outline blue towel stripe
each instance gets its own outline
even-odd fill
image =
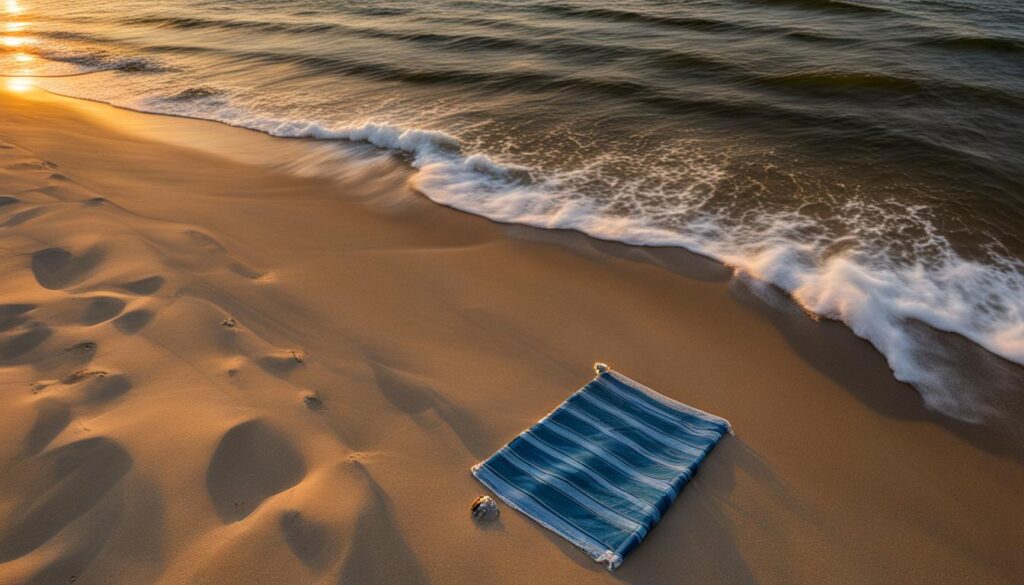
[[[508,504],[588,553],[591,557],[613,569],[646,537],[694,474],[701,462],[731,427],[727,421],[668,398],[620,374],[605,370],[528,430],[472,469],[475,476]]]
[[[626,537],[632,532],[607,522],[594,514],[594,513],[560,491],[550,486],[541,479],[521,471],[509,464],[504,457],[499,456],[493,458],[486,463],[487,468],[509,483],[516,485],[519,490],[528,493],[549,516],[556,517],[562,522],[574,525],[579,532],[600,543],[607,549],[611,543]]]
[[[635,427],[638,436],[642,436],[646,448],[674,460],[685,461],[690,457],[699,455],[701,450],[699,445],[688,444],[682,440],[676,439],[668,434],[676,431],[670,426],[662,426],[656,419],[633,416],[630,412],[630,404],[615,405],[609,404],[595,393],[581,394],[576,398],[586,402],[589,407],[587,412],[598,415],[603,422],[615,422],[619,419],[625,420]]]
[[[617,450],[621,447],[630,449],[640,456],[640,460],[652,463],[648,467],[654,466],[674,470],[684,470],[688,467],[683,463],[678,463],[671,458],[657,452],[657,447],[646,443],[644,436],[636,429],[619,424],[618,420],[613,418],[607,421],[598,419],[593,413],[582,410],[578,406],[567,402],[563,405],[566,413],[570,413],[587,424],[590,428],[595,429],[598,434],[587,437],[587,439],[600,441],[603,445],[614,446]]]
[[[531,435],[525,434],[520,436],[517,440],[522,442],[523,448],[529,447],[538,451],[536,457],[542,459],[545,464],[555,469],[563,470],[573,478],[574,483],[591,482],[598,484],[602,489],[612,492],[625,501],[630,510],[639,510],[641,515],[652,513],[660,517],[661,512],[657,507],[623,487],[617,485],[612,481],[618,481],[634,489],[638,487],[645,488],[644,484],[634,484],[630,476],[620,473],[616,474],[618,480],[610,480],[587,464],[567,457],[562,453],[549,447]]]
[[[599,500],[597,495],[592,496],[566,481],[559,476],[540,467],[534,465],[518,456],[513,449],[506,449],[499,455],[519,471],[530,475],[539,481],[559,492],[567,498],[572,500],[581,507],[600,517],[606,523],[624,531],[636,532],[644,529],[640,522],[622,514],[606,503]]]
[[[648,404],[664,413],[677,416],[682,420],[703,428],[714,429],[724,432],[731,432],[731,425],[726,419],[710,414],[669,398],[616,372],[609,371],[596,379],[624,391],[633,399]]]
[[[675,432],[674,428],[681,425],[691,433],[701,437],[711,438],[722,432],[722,426],[716,423],[704,424],[698,424],[687,416],[681,416],[673,417],[671,413],[641,399],[642,394],[631,396],[616,386],[598,378],[598,383],[593,386],[594,394],[611,404],[627,408],[637,416],[642,418],[646,415],[654,416],[656,420],[655,425],[664,432]]]
[[[619,489],[613,485],[587,472],[575,462],[565,462],[552,458],[546,453],[520,438],[513,442],[505,452],[537,470],[537,474],[549,474],[559,481],[566,482],[576,491],[591,492],[601,505],[608,507],[628,519],[634,529],[643,522],[650,511],[649,504]]]
[[[536,439],[545,445],[561,453],[566,459],[575,461],[579,464],[594,470],[610,481],[621,483],[629,482],[631,486],[630,492],[639,495],[646,492],[661,494],[668,483],[648,476],[638,472],[609,452],[603,451],[591,444],[568,441],[568,445],[562,442],[567,440],[555,432],[553,426],[545,429],[531,429],[528,433],[529,438]]]

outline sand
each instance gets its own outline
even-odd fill
[[[499,225],[432,204],[415,192],[401,163],[373,163],[331,180],[277,164],[315,146],[208,123],[132,113],[34,91],[0,94],[0,537],[0,583],[247,583],[1019,583],[1024,573],[1024,457],[1012,439],[928,412],[914,389],[894,381],[881,355],[837,323],[811,320],[776,292],[753,286],[724,267],[678,250],[638,249],[565,233]],[[738,433],[721,444],[651,535],[615,574],[506,506],[498,523],[480,527],[470,519],[469,502],[485,491],[468,470],[590,379],[593,361],[602,361],[669,396],[730,419]]]

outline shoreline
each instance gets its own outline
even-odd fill
[[[954,279],[930,282],[930,290],[919,291],[927,303],[914,298],[885,298],[903,286],[911,286],[914,269],[875,272],[872,267],[839,255],[826,261],[814,275],[802,274],[772,260],[800,252],[792,248],[768,249],[751,256],[712,249],[661,228],[637,225],[643,237],[614,222],[609,233],[551,218],[510,217],[432,193],[430,174],[420,160],[424,156],[422,142],[449,141],[458,144],[458,139],[439,131],[368,124],[377,130],[363,132],[357,127],[338,132],[314,125],[314,129],[277,133],[276,122],[265,128],[214,118],[193,117],[184,114],[134,108],[42,90],[52,95],[96,106],[96,113],[107,107],[144,115],[132,130],[158,142],[171,142],[191,148],[197,146],[174,123],[144,122],[147,118],[181,120],[186,129],[196,122],[208,123],[288,141],[287,153],[269,157],[248,148],[242,138],[225,147],[202,139],[199,144],[205,151],[251,164],[278,167],[299,175],[330,177],[353,163],[383,165],[388,176],[403,176],[402,186],[390,183],[383,190],[404,192],[408,182],[418,196],[455,211],[503,225],[577,234],[593,240],[690,256],[728,268],[736,277],[749,280],[757,294],[786,311],[796,308],[812,319],[835,321],[869,343],[884,357],[894,378],[913,387],[932,410],[961,424],[994,427],[1024,453],[1024,433],[1015,422],[1024,416],[1024,398],[1016,394],[1016,387],[1024,383],[1024,365],[1012,350],[1013,327],[986,341],[983,327],[976,332],[943,309],[961,306],[966,299],[952,296],[935,299],[935,294],[959,288]],[[979,286],[977,269],[984,271],[1013,260],[1001,257],[992,267],[952,251],[953,263],[939,262],[938,272],[948,271]],[[1004,311],[1002,293],[991,291],[990,305]],[[973,319],[992,321],[987,310],[979,306]],[[825,274],[831,272],[846,273],[839,281],[831,281]],[[503,166],[482,154],[484,165]],[[928,262],[915,264],[915,270],[930,270]],[[563,207],[555,216],[578,213]],[[959,392],[962,387],[973,388],[969,393]]]
[[[214,582],[285,578],[295,582],[383,581],[422,582],[659,582],[677,574],[703,582],[1011,582],[1024,568],[1016,552],[1024,477],[1021,453],[1004,438],[927,410],[915,390],[894,380],[880,353],[839,323],[813,320],[767,302],[723,266],[680,249],[638,248],[572,233],[496,223],[429,202],[409,189],[402,165],[377,163],[340,178],[301,177],[253,163],[271,151],[282,160],[306,146],[216,123],[132,112],[36,92],[0,95],[11,119],[0,123],[4,162],[0,190],[18,200],[0,207],[5,283],[0,289],[6,327],[0,344],[5,433],[0,460],[12,473],[0,482],[0,541],[0,580],[26,584],[68,572],[80,582]],[[509,509],[495,530],[481,530],[469,520],[468,502],[484,491],[468,470],[588,380],[592,362],[601,361],[675,399],[730,419],[738,433],[719,446],[664,519],[621,570],[612,575]],[[67,502],[48,498],[46,472],[62,461],[74,470],[61,489],[86,493]],[[264,477],[250,494],[248,477]]]

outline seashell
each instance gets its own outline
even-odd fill
[[[500,515],[500,511],[496,502],[489,496],[483,495],[476,498],[471,505],[471,511],[474,519],[478,520],[489,521],[495,519]]]

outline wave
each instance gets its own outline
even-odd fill
[[[795,8],[827,12],[856,13],[878,15],[887,14],[891,14],[891,11],[882,7],[840,0],[749,0],[756,3],[767,5],[787,7],[788,6]]]
[[[850,91],[868,91],[887,92],[915,96],[930,93],[946,98],[962,96],[968,98],[1019,107],[1024,105],[1024,100],[1020,96],[991,87],[975,84],[954,83],[948,80],[913,77],[861,71],[838,71],[819,71],[757,77],[758,82],[765,85],[789,88],[800,90],[841,92]],[[863,94],[857,94],[859,99]]]
[[[510,89],[557,92],[572,90],[627,99],[677,112],[697,109],[725,115],[771,114],[817,124],[837,122],[837,118],[792,109],[770,101],[751,103],[685,96],[648,84],[630,80],[557,75],[540,71],[509,72],[463,69],[414,69],[392,62],[377,62],[344,57],[262,51],[235,51],[188,45],[150,45],[148,51],[159,53],[229,55],[234,58],[264,63],[297,65],[321,74],[353,75],[372,80],[441,85],[456,84],[497,91]],[[452,35],[441,33],[396,33],[365,29],[360,34],[428,44],[432,47],[461,51],[486,48],[536,51],[556,56],[582,56],[591,60],[628,58],[637,62],[637,66],[660,70],[691,69],[705,75],[722,75],[742,84],[809,92],[863,90],[918,95],[928,93],[947,98],[960,96],[1018,107],[1024,104],[1019,96],[991,87],[856,71],[832,71],[797,73],[772,76],[754,75],[740,66],[693,51],[636,48],[557,41],[538,43],[522,40],[476,35]],[[43,54],[45,58],[79,65],[94,70],[109,69],[127,72],[160,72],[172,70],[155,59],[143,57],[120,57],[101,52]],[[102,42],[103,38],[87,37],[94,42]],[[198,19],[174,19],[192,22]],[[60,33],[42,33],[56,36]]]
[[[154,60],[140,57],[122,57],[99,52],[86,54],[80,52],[72,53],[63,53],[47,51],[41,51],[40,56],[47,60],[71,64],[86,70],[86,72],[115,71],[137,73],[152,73],[167,72],[173,70]]]
[[[154,58],[120,53],[97,48],[92,49],[55,47],[45,46],[32,50],[36,55],[48,61],[63,63],[75,66],[84,72],[113,71],[140,73],[153,73],[170,72],[175,70]],[[102,44],[105,39],[91,35],[58,31],[40,31],[36,35],[48,38],[81,41]]]
[[[475,69],[413,69],[396,62],[386,63],[345,57],[263,51],[234,51],[187,45],[155,45],[148,48],[155,53],[227,55],[241,62],[295,65],[319,74],[356,76],[375,81],[393,81],[421,85],[459,85],[476,90],[561,93],[572,91],[588,96],[598,95],[660,108],[675,115],[690,112],[726,117],[771,118],[807,127],[857,133],[880,148],[908,146],[928,152],[930,156],[949,160],[953,164],[974,166],[997,178],[1000,173],[987,160],[955,144],[931,142],[880,124],[873,119],[857,118],[851,112],[821,111],[790,107],[784,100],[686,94],[633,80],[560,75],[539,70],[510,72]],[[769,88],[808,91],[867,89],[915,94],[925,90],[943,91],[946,96],[964,95],[1018,107],[1023,103],[1017,96],[978,86],[944,85],[939,82],[852,72],[832,72],[797,74],[772,77],[756,76],[737,69],[735,65],[715,60],[695,52],[649,50],[635,53],[674,67],[693,66],[703,71],[729,74],[745,83]],[[141,71],[159,71],[164,66],[152,59]],[[614,47],[595,48],[593,54],[616,51]]]
[[[788,101],[766,96],[682,94],[677,89],[634,80],[565,75],[541,70],[511,71],[448,68],[428,69],[411,68],[400,62],[381,62],[343,56],[216,48],[193,45],[148,45],[145,50],[153,54],[203,55],[271,65],[294,65],[321,75],[349,75],[371,80],[426,85],[460,85],[474,90],[563,93],[571,90],[586,96],[599,95],[663,109],[675,115],[691,112],[724,117],[770,118],[812,128],[826,128],[857,133],[881,147],[910,145],[959,164],[971,164],[996,174],[984,158],[954,144],[929,142],[851,112],[793,107]],[[1020,96],[988,87],[855,71],[826,71],[765,76],[752,74],[740,65],[714,58],[697,51],[628,48],[611,45],[598,46],[551,41],[542,49],[553,55],[578,54],[593,58],[630,58],[640,67],[671,69],[689,68],[704,75],[718,75],[735,83],[770,91],[831,92],[844,95],[852,89],[918,96],[926,94],[940,99],[963,98],[980,99],[1016,108],[1024,104]],[[120,58],[100,51],[81,54],[60,54],[49,58],[79,64],[91,71],[156,72],[173,70],[156,58]],[[477,43],[513,48],[502,39],[432,33],[386,33],[395,37],[457,47]],[[516,41],[520,48],[536,48],[527,41]]]
[[[537,50],[550,48],[549,43],[532,42],[525,38],[502,37],[489,35],[453,34],[435,31],[429,32],[402,32],[372,27],[360,27],[335,23],[292,23],[185,17],[135,17],[119,20],[119,24],[134,25],[152,25],[158,27],[183,29],[208,28],[225,30],[244,29],[266,32],[278,32],[292,34],[323,33],[327,32],[365,37],[427,43],[433,46],[445,47],[457,50],[474,49],[522,49]],[[595,50],[594,46],[581,43],[574,44],[553,41],[562,46],[573,46],[581,52]]]
[[[811,316],[842,321],[857,335],[871,342],[885,357],[896,379],[913,385],[931,408],[956,419],[979,423],[999,417],[997,398],[962,390],[980,383],[948,368],[957,355],[937,355],[933,338],[922,339],[919,323],[933,331],[954,333],[1009,362],[1024,366],[1024,261],[994,254],[987,262],[961,257],[918,208],[889,210],[887,214],[913,217],[923,224],[924,241],[914,241],[912,247],[931,250],[929,256],[910,261],[888,258],[851,235],[836,237],[823,232],[817,220],[794,211],[757,213],[753,222],[706,210],[702,201],[691,201],[692,208],[677,215],[687,217],[683,224],[666,225],[655,217],[617,213],[613,203],[603,203],[572,188],[572,181],[468,151],[457,137],[444,132],[371,122],[336,128],[315,123],[248,116],[236,110],[212,109],[189,105],[208,94],[202,87],[183,90],[186,99],[156,99],[147,101],[143,111],[209,119],[279,137],[365,143],[402,156],[414,170],[410,185],[433,202],[496,221],[550,229],[577,231],[598,239],[640,246],[683,248],[733,267],[737,275],[780,288]],[[1013,375],[1008,384],[1012,390],[1020,376]]]
[[[341,25],[322,23],[291,23],[225,19],[218,19],[191,17],[176,17],[144,16],[142,17],[130,17],[117,20],[119,24],[142,26],[152,25],[159,28],[194,29],[206,29],[210,28],[251,30],[267,32],[312,33],[338,31],[345,31],[349,28]]]
[[[921,92],[930,89],[931,83],[926,80],[882,74],[851,71],[837,71],[833,72],[815,72],[787,74],[763,79],[769,83],[801,88],[828,89],[856,89],[893,91],[907,93]]]
[[[671,59],[673,51],[649,50],[632,46],[617,46],[613,44],[597,44],[554,38],[534,39],[539,36],[538,31],[529,27],[526,33],[509,36],[447,32],[441,27],[427,31],[406,32],[381,28],[330,23],[268,22],[247,20],[186,17],[143,16],[120,19],[117,23],[133,26],[155,26],[159,28],[196,29],[247,30],[293,34],[330,33],[360,36],[365,38],[394,40],[425,44],[431,47],[457,51],[487,49],[498,50],[525,50],[554,55],[572,54],[600,58],[631,58],[649,56],[656,60],[660,58]],[[744,30],[788,34],[789,28],[731,24],[720,21],[713,26],[719,29],[728,27]],[[588,9],[588,13],[608,13],[616,11]],[[702,21],[698,19],[691,23],[699,28],[705,26]],[[467,24],[461,19],[450,19],[452,23]],[[494,22],[486,22],[487,27],[493,27]],[[701,64],[695,60],[688,65]],[[711,61],[710,57],[704,57],[704,61]],[[430,20],[446,21],[442,18]]]
[[[1024,52],[1024,41],[1000,37],[984,36],[949,36],[928,38],[921,40],[918,44],[956,50],[973,50],[1006,53],[1017,53]]]
[[[543,12],[559,16],[579,17],[612,22],[622,22],[675,27],[716,32],[733,31],[749,31],[759,28],[754,26],[720,19],[680,16],[636,11],[619,8],[599,8],[555,3],[526,6],[525,10]],[[890,12],[883,8],[838,0],[751,0],[756,3],[797,7],[833,12],[854,12],[866,14],[882,14]]]
[[[732,30],[746,28],[741,25],[726,21],[713,19],[663,15],[647,12],[640,12],[621,9],[586,7],[553,3],[525,6],[525,10],[548,13],[559,16],[579,17],[616,22],[627,22],[668,26],[700,30],[717,31]]]
[[[923,323],[935,330],[961,335],[1006,360],[1024,365],[1024,263],[1007,257],[984,262],[963,258],[939,235],[932,233],[926,245],[940,251],[927,261],[897,263],[831,238],[806,237],[815,230],[812,219],[782,212],[759,221],[757,226],[738,226],[726,217],[698,211],[686,226],[670,228],[644,217],[618,215],[583,194],[567,191],[556,177],[543,177],[526,168],[502,163],[480,153],[465,153],[459,139],[443,132],[372,123],[334,129],[311,123],[236,119],[228,122],[281,137],[364,142],[403,154],[416,172],[411,181],[414,187],[434,202],[500,222],[522,224],[540,228],[573,230],[600,239],[641,246],[680,247],[722,262],[742,274],[783,289],[811,315],[845,322],[857,335],[871,342],[886,358],[896,378],[918,387],[928,405],[951,416],[977,422],[995,413],[950,388],[949,372],[939,373],[912,324]]]
[[[976,105],[982,99],[1020,106],[1021,98],[956,76],[882,68],[877,74],[825,59],[807,66],[760,67],[699,43],[650,43],[567,34],[558,25],[656,32],[673,40],[690,32],[773,33],[757,41],[784,39],[786,50],[863,42],[843,29],[799,30],[768,18],[762,25],[648,11],[555,2],[501,5],[517,18],[493,19],[499,12],[482,11],[477,18],[459,18],[458,11],[423,15],[424,27],[388,27],[379,21],[300,22],[290,12],[286,21],[264,22],[259,12],[190,14],[186,16],[117,15],[116,25],[174,29],[158,36],[162,45],[142,45],[135,35],[102,28],[115,39],[53,31],[75,44],[97,44],[112,50],[45,56],[89,71],[152,72],[180,63],[185,76],[120,77],[139,85],[109,100],[145,111],[215,120],[281,137],[365,143],[398,155],[413,168],[412,185],[434,202],[501,222],[579,231],[593,237],[636,245],[684,248],[731,266],[743,278],[785,291],[807,314],[842,321],[884,353],[896,377],[915,386],[934,409],[964,420],[979,421],[992,414],[977,383],[964,384],[942,364],[963,360],[964,352],[943,362],[923,337],[920,328],[957,334],[1005,360],[1024,365],[1024,264],[1005,252],[962,257],[941,233],[956,233],[922,211],[896,201],[860,216],[832,193],[806,194],[821,214],[852,215],[829,224],[792,209],[804,200],[732,203],[728,177],[717,184],[714,174],[691,195],[656,182],[631,184],[633,172],[674,174],[667,184],[688,186],[691,169],[679,152],[648,167],[642,155],[622,163],[624,147],[648,148],[664,135],[630,143],[600,134],[593,145],[558,151],[559,136],[552,138],[551,156],[577,157],[564,164],[541,162],[540,166],[572,167],[562,173],[517,165],[491,157],[446,132],[417,128],[421,103],[388,105],[388,116],[407,116],[408,125],[368,122],[333,126],[312,121],[362,115],[329,109],[351,107],[358,112],[380,111],[326,93],[327,109],[303,103],[303,94],[237,87],[237,78],[215,75],[225,62],[232,72],[265,65],[288,76],[275,82],[338,80],[361,89],[360,79],[432,86],[413,95],[445,93],[480,97],[479,111],[491,96],[557,97],[567,103],[596,104],[614,114],[639,112],[654,117],[694,116],[706,121],[733,120],[788,130],[809,149],[822,140],[852,139],[848,145],[956,169],[968,167],[988,184],[1021,183],[982,150],[906,125],[886,123],[875,108],[865,112],[836,101],[848,94],[910,104],[910,100]],[[322,48],[284,35],[309,33],[319,39],[345,35],[388,40],[371,51],[294,52],[296,46]],[[819,0],[760,0],[781,8],[872,12],[857,3]],[[560,66],[499,65],[506,53]],[[190,29],[216,29],[213,42],[190,46]],[[1016,45],[975,39],[966,41],[986,50],[1015,51]],[[500,51],[477,64],[463,58],[462,52]],[[267,32],[268,43],[221,42]],[[868,207],[872,199],[844,189],[841,193]],[[899,41],[915,45],[932,33],[918,32]],[[268,101],[293,97],[298,104],[268,108]],[[500,144],[510,152],[532,147],[529,133],[521,145]],[[457,26],[436,26],[447,14]],[[117,47],[147,56],[126,57]],[[502,141],[518,136],[514,130],[502,133]],[[710,83],[679,83],[696,78]]]

